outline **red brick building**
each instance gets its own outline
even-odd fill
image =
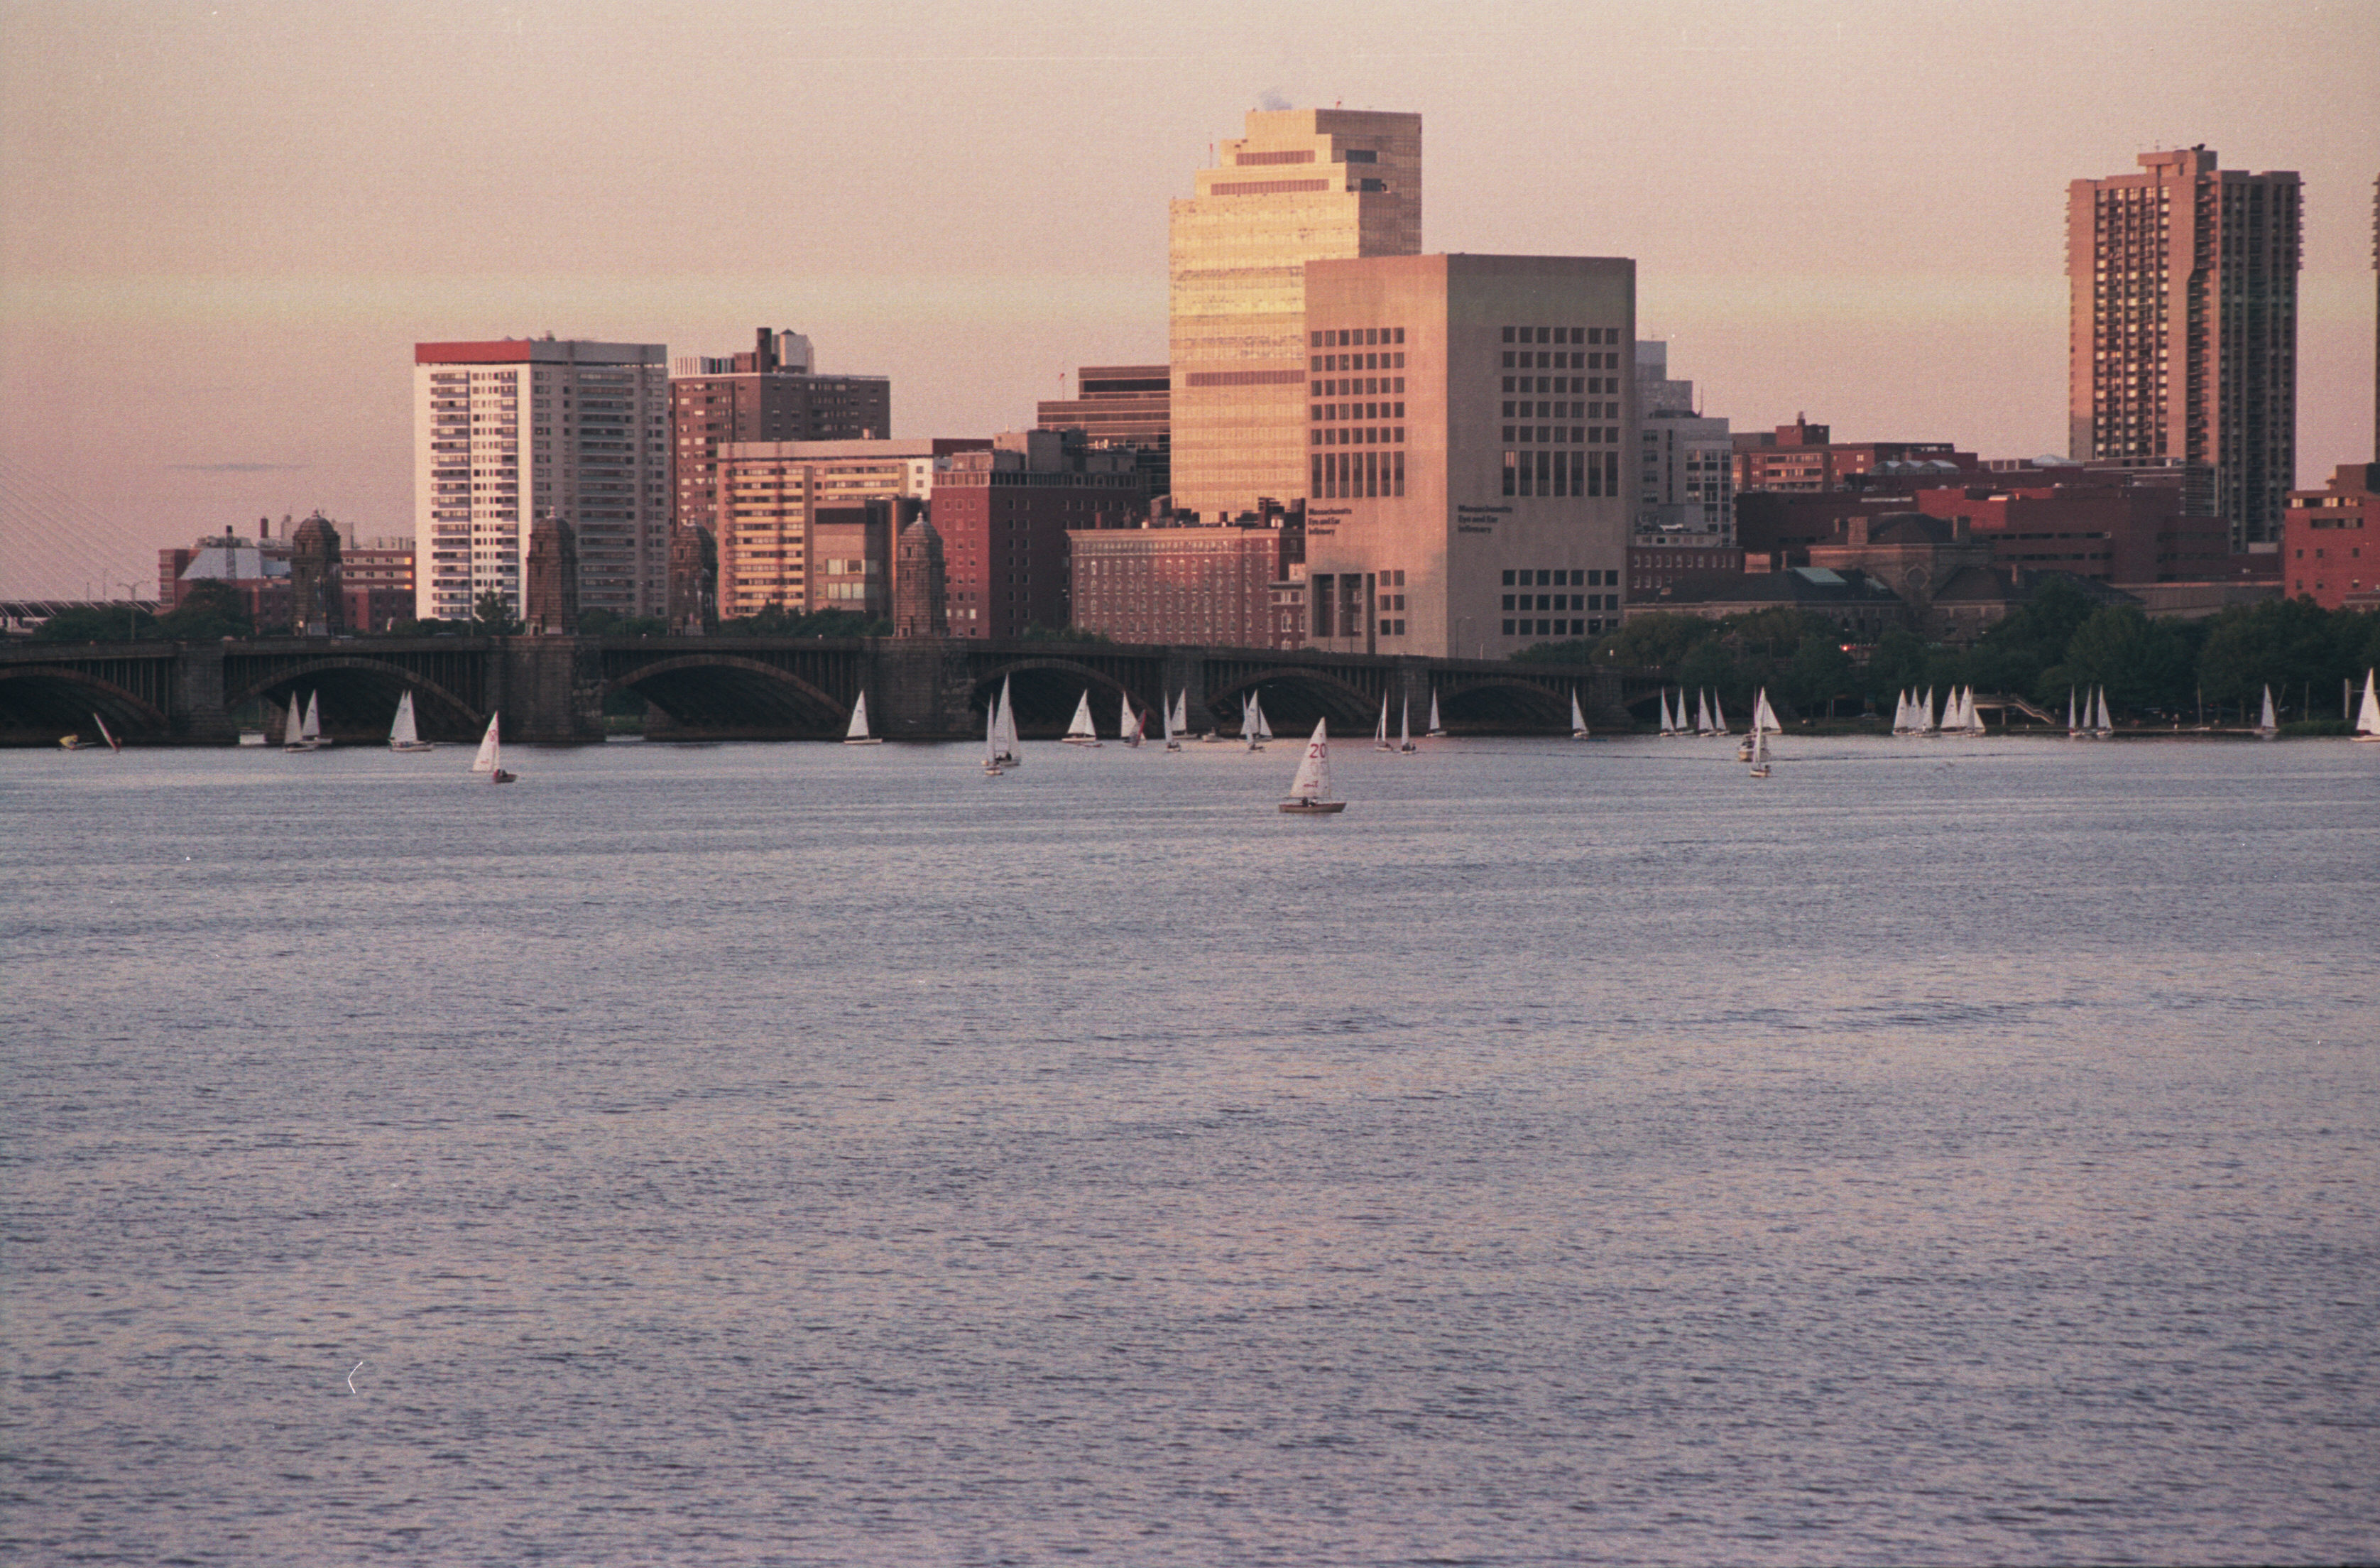
[[[2380,463],[2340,465],[2324,490],[2291,492],[2285,517],[2282,547],[2283,590],[2289,597],[2309,596],[2325,609],[2380,609]]]
[[[883,376],[815,375],[809,343],[801,334],[758,329],[754,350],[725,357],[684,357],[673,362],[670,384],[673,518],[676,528],[704,527],[720,536],[722,447],[734,443],[883,439],[890,435],[890,381]]]
[[[1744,432],[1732,434],[1734,487],[1739,496],[1747,491],[1824,492],[1843,489],[1852,477],[1893,466],[1924,465],[1937,480],[1974,473],[1979,466],[1975,454],[1955,451],[1949,443],[1905,442],[1833,443],[1828,425],[1815,425],[1797,416],[1796,422],[1766,432]]]
[[[1304,646],[1303,584],[1287,580],[1295,533],[1285,528],[1225,526],[1071,531],[1070,543],[1075,626],[1127,642],[1285,649]]]
[[[1679,581],[1689,573],[1731,573],[1743,571],[1745,552],[1741,546],[1670,544],[1640,536],[1629,548],[1627,554],[1627,586],[1632,602],[1640,596],[1654,593]]]
[[[943,541],[951,636],[1003,639],[1020,635],[1029,625],[1059,629],[1073,623],[1068,537],[1070,531],[1129,528],[1146,516],[1147,503],[1129,452],[1089,453],[1069,459],[1056,432],[1018,432],[994,437],[994,450],[954,453],[935,467],[929,516]]]

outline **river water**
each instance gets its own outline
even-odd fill
[[[2374,1024],[2380,748],[1993,740],[1791,741],[1765,783],[1709,741],[1439,741],[1411,759],[1339,748],[1340,819],[1275,813],[1299,749],[1032,748],[1021,772],[987,780],[968,747],[623,746],[513,752],[517,787],[472,782],[466,751],[0,753],[0,978],[6,978],[4,1551],[27,1561],[136,1562],[1297,1563],[2314,1562],[2380,1555],[2380,1027]]]

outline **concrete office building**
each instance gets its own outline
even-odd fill
[[[2070,452],[2074,460],[2204,464],[2213,469],[2213,509],[2229,527],[2233,551],[2277,540],[2294,477],[2297,305],[2301,220],[2301,184],[2297,173],[2221,171],[2215,152],[2202,147],[2139,155],[2140,173],[2070,183],[2067,241],[2070,285]]]
[[[1627,551],[1637,491],[1633,431],[1634,263],[1627,259],[1434,255],[1314,262],[1307,267],[1308,395],[1306,546],[1310,645],[1333,650],[1501,657],[1539,641],[1598,635],[1620,625]]]
[[[1284,505],[1306,492],[1305,265],[1308,261],[1416,254],[1422,242],[1421,123],[1418,115],[1308,109],[1248,113],[1245,138],[1223,142],[1217,165],[1197,172],[1195,196],[1172,202],[1169,249],[1172,400],[1172,493],[1177,506],[1214,522],[1273,501]]]
[[[1661,541],[1722,549],[1733,540],[1733,447],[1727,419],[1703,417],[1694,407],[1692,381],[1669,379],[1666,342],[1650,341],[1635,344],[1636,387],[1639,403],[1639,503],[1635,529],[1641,542]]]
[[[523,571],[530,525],[546,515],[572,523],[577,537],[579,607],[626,616],[659,615],[666,611],[669,508],[666,346],[546,339],[417,344],[415,371],[417,615],[447,619],[468,618],[481,592],[500,592],[516,616],[525,615]]]
[[[1083,366],[1077,371],[1077,397],[1038,402],[1035,428],[1045,432],[1074,432],[1087,450],[1131,452],[1145,492],[1152,497],[1171,493],[1171,378],[1168,365]]]

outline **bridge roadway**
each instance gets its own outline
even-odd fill
[[[979,736],[987,704],[1007,680],[1026,735],[1060,735],[1085,689],[1102,733],[1112,733],[1123,697],[1148,711],[1186,688],[1193,729],[1236,729],[1241,696],[1257,691],[1276,731],[1293,735],[1324,715],[1342,733],[1369,733],[1385,695],[1392,711],[1407,700],[1418,733],[1434,692],[1448,727],[1474,733],[1545,733],[1565,728],[1573,687],[1596,725],[1620,726],[1659,688],[1656,672],[1513,662],[1093,642],[730,638],[458,637],[284,638],[224,643],[11,644],[0,648],[0,744],[48,745],[101,714],[120,738],[141,744],[230,744],[242,716],[276,724],[287,702],[319,693],[325,731],[343,742],[368,743],[386,735],[401,694],[411,689],[424,738],[473,741],[498,710],[508,739],[564,743],[601,738],[605,699],[625,689],[647,700],[649,735],[735,738],[832,738],[843,735],[855,699],[865,690],[875,734],[898,740]]]

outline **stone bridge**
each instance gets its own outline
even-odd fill
[[[936,739],[980,735],[987,705],[1007,683],[1024,735],[1058,735],[1086,690],[1102,733],[1114,734],[1123,702],[1147,711],[1186,690],[1192,729],[1235,731],[1243,695],[1257,692],[1275,730],[1288,735],[1326,716],[1342,734],[1368,733],[1386,698],[1392,716],[1408,701],[1416,733],[1424,727],[1433,694],[1449,730],[1475,733],[1549,733],[1565,729],[1573,688],[1597,726],[1622,727],[1659,686],[1655,673],[1514,662],[1090,642],[763,638],[363,637],[216,643],[20,644],[0,648],[0,743],[48,745],[101,715],[120,738],[138,743],[229,744],[243,722],[274,726],[289,702],[318,696],[325,730],[341,742],[368,743],[385,736],[402,693],[411,689],[425,738],[474,740],[492,712],[503,711],[507,738],[560,743],[601,738],[605,700],[625,690],[647,702],[649,735],[734,738],[832,738],[842,735],[857,695],[867,692],[873,730],[887,738]]]

